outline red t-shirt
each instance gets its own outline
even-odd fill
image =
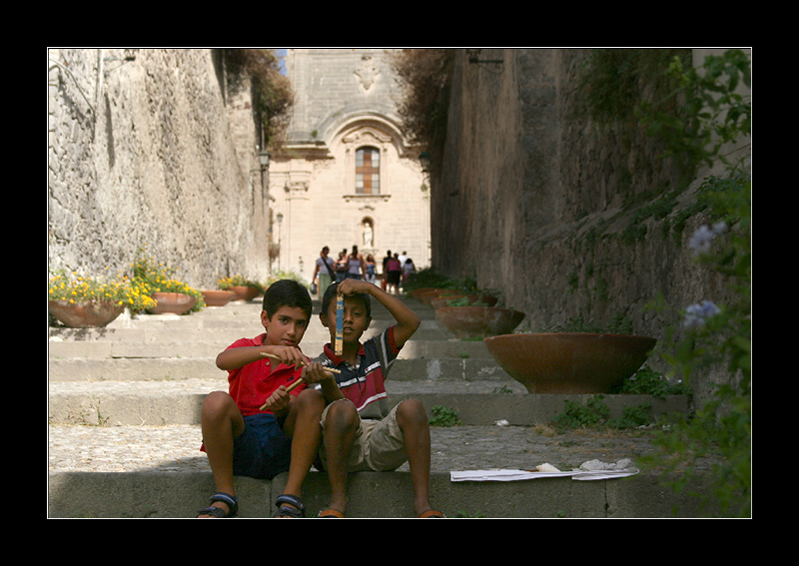
[[[272,393],[281,385],[288,386],[301,376],[301,368],[297,368],[273,361],[268,358],[263,358],[237,369],[228,371],[229,393],[236,403],[242,415],[247,416],[260,413],[272,413],[268,410],[262,411],[260,408]],[[227,348],[262,346],[266,337],[265,333],[253,338],[243,338],[236,341]],[[303,383],[289,393],[295,397],[307,386]]]

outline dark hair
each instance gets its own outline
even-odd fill
[[[321,311],[322,314],[327,314],[330,306],[331,302],[335,301],[337,293],[337,283],[333,283],[327,288],[322,300]],[[371,317],[371,304],[370,297],[365,294],[357,294],[352,296],[360,299],[364,302],[367,317]]]
[[[301,308],[307,315],[310,321],[312,314],[312,303],[310,295],[307,289],[296,281],[287,279],[278,281],[269,286],[264,295],[263,302],[263,308],[270,319],[280,308],[284,306]]]

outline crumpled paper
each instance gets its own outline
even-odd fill
[[[614,463],[609,463],[598,460],[593,460],[585,462],[576,469],[569,471],[562,471],[548,463],[541,464],[532,470],[502,469],[468,470],[450,471],[451,482],[464,481],[514,481],[558,477],[570,477],[574,480],[587,481],[605,479],[614,479],[636,475],[639,471],[630,459],[622,459]]]

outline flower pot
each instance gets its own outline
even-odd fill
[[[105,326],[117,318],[124,310],[125,306],[113,301],[85,300],[70,304],[67,300],[50,300],[48,304],[49,312],[64,325],[70,327],[100,327]]]
[[[473,306],[466,306],[462,307],[448,307],[440,308],[435,311],[438,320],[458,338],[473,338],[506,334],[513,331],[521,322],[526,315],[522,312],[504,308]]]
[[[484,303],[484,306],[494,307],[498,301],[498,298],[490,295],[463,295],[455,294],[453,295],[445,295],[431,299],[429,304],[435,309],[448,307],[448,301],[456,300],[458,299],[467,298],[470,305],[479,302]]]
[[[484,339],[487,349],[501,367],[512,377],[524,385],[530,393],[587,394],[601,394],[609,392],[641,367],[656,344],[655,338],[628,335],[583,333],[541,333],[537,334],[517,334],[489,337]]]
[[[196,302],[196,298],[192,296],[181,293],[163,292],[156,292],[151,295],[157,302],[156,306],[146,309],[149,314],[163,314],[167,313],[178,314],[183,314],[191,310]]]
[[[232,286],[227,289],[235,294],[235,298],[232,300],[240,301],[247,301],[251,300],[257,296],[260,290],[256,287],[246,286]]]
[[[224,306],[236,297],[235,292],[224,290],[203,290],[202,292],[204,300],[207,306]]]

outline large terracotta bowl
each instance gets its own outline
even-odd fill
[[[156,301],[156,306],[146,309],[149,314],[163,314],[167,313],[176,314],[183,314],[191,310],[196,302],[196,298],[188,294],[169,292],[156,292],[151,295]]]
[[[67,301],[61,300],[49,300],[48,305],[49,312],[65,326],[77,328],[94,327],[101,327],[105,326],[117,318],[124,310],[124,306],[112,301],[97,301],[93,300],[77,301],[71,304]]]
[[[234,293],[236,295],[233,300],[240,301],[249,301],[253,299],[258,295],[259,291],[258,287],[246,286],[230,286],[227,290]]]
[[[484,340],[490,354],[507,373],[526,387],[529,393],[594,394],[608,393],[641,367],[656,344],[655,338],[629,335],[582,333],[541,333],[537,334],[517,334],[489,337]]]
[[[458,338],[474,338],[506,334],[513,331],[522,321],[525,316],[523,312],[503,308],[475,306],[465,306],[461,307],[448,307],[440,308],[435,311],[438,320]]]
[[[234,292],[225,290],[203,290],[202,292],[204,300],[207,306],[224,306],[237,296]]]

